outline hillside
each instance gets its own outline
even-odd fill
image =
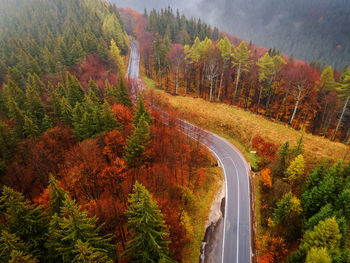
[[[195,16],[212,25],[216,25],[222,30],[248,41],[252,40],[256,44],[269,48],[275,46],[287,55],[294,54],[295,58],[305,60],[310,62],[314,59],[341,70],[350,63],[349,29],[350,25],[350,3],[345,0],[316,0],[302,1],[256,0],[247,1],[243,0],[220,0],[215,2],[206,0],[186,1],[172,1],[168,0],[154,1],[133,1],[119,0],[119,6],[128,6],[142,12],[144,8],[150,9],[155,8],[165,8],[169,5],[174,9],[178,8],[189,16]]]
[[[160,105],[173,108],[181,117],[215,133],[219,134],[227,138],[235,144],[241,145],[241,150],[245,151],[248,159],[254,157],[249,153],[253,148],[251,142],[256,135],[260,135],[266,140],[280,147],[287,141],[292,145],[296,145],[302,135],[304,140],[306,164],[309,170],[313,168],[322,162],[336,163],[337,161],[342,160],[346,155],[346,160],[350,162],[350,154],[345,155],[349,151],[349,147],[341,143],[332,142],[322,137],[298,131],[280,122],[276,122],[233,106],[217,103],[211,103],[202,99],[198,98],[178,96],[174,96],[161,90],[155,89],[155,93],[160,97]],[[149,87],[155,88],[155,83],[148,80],[146,81]]]
[[[208,151],[173,127],[168,127],[159,121],[159,113],[148,108],[140,94],[135,106],[129,93],[130,81],[126,79],[130,42],[117,8],[108,2],[97,0],[3,0],[0,6],[0,255],[0,262],[138,262],[147,257],[151,262],[197,261],[211,204],[221,179],[221,173],[214,159]]]

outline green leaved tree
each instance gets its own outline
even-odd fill
[[[341,236],[337,222],[335,218],[329,218],[319,222],[313,229],[314,230],[309,230],[305,233],[301,243],[301,248],[308,250],[310,250],[312,247],[325,248],[330,250],[335,249],[339,246],[339,242],[341,238]]]
[[[250,68],[253,63],[251,56],[251,52],[246,45],[244,41],[242,41],[238,47],[234,49],[233,53],[232,54],[233,59],[232,64],[233,67],[237,67],[236,76],[236,81],[233,100],[233,104],[234,104],[237,96],[238,85],[240,80],[241,72],[245,72],[249,71]]]
[[[224,75],[229,66],[229,62],[231,57],[233,46],[226,36],[224,39],[219,39],[221,40],[217,43],[217,47],[219,48],[222,60],[223,65],[222,68],[220,79],[219,89],[218,93],[217,100],[220,100],[221,95],[222,83]]]
[[[338,89],[340,96],[340,97],[344,99],[344,103],[340,117],[337,124],[336,128],[332,137],[332,142],[335,138],[337,133],[340,126],[342,122],[347,108],[350,100],[350,68],[347,68],[342,74],[340,79],[340,83]]]
[[[305,263],[330,263],[332,262],[331,258],[328,253],[326,248],[322,248],[312,247],[307,254],[306,260]]]

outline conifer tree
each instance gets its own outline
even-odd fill
[[[14,130],[18,138],[23,138],[23,130],[25,119],[25,114],[18,106],[14,99],[10,98],[9,103],[9,117],[15,121],[15,123]]]
[[[28,250],[28,246],[14,234],[10,233],[6,230],[2,230],[1,232],[0,239],[0,262],[6,262],[37,263],[38,261],[30,254]]]
[[[72,252],[76,254],[72,262],[81,263],[113,263],[112,259],[106,255],[106,253],[100,251],[100,250],[93,247],[88,243],[90,242],[83,242],[79,239],[75,245],[75,250]]]
[[[32,255],[27,255],[25,254],[21,251],[13,250],[11,253],[11,258],[9,262],[10,263],[37,263],[38,261],[37,259],[32,257]]]
[[[40,132],[44,132],[52,128],[53,126],[53,124],[51,118],[46,114],[45,114],[41,124],[40,130],[42,131]]]
[[[39,96],[39,91],[38,91],[33,87],[29,85],[27,85],[25,97],[26,97],[24,108],[27,114],[31,119],[37,126],[40,126],[43,119],[45,115],[45,112],[44,107]]]
[[[290,151],[289,146],[289,141],[286,141],[283,145],[279,152],[278,151],[279,158],[279,162],[280,166],[279,168],[283,174],[284,172],[287,167],[288,159]]]
[[[115,14],[108,14],[104,19],[104,21],[102,27],[102,31],[104,35],[106,40],[111,41],[109,40],[115,39],[115,41],[118,45],[118,46],[122,51],[126,51],[126,45],[124,36],[122,28]]]
[[[23,92],[25,88],[25,82],[21,73],[16,67],[12,68],[9,67],[8,70],[9,80],[13,81]]]
[[[170,235],[165,225],[164,218],[155,201],[153,201],[151,196],[145,187],[136,182],[133,188],[133,191],[129,199],[129,206],[126,215],[128,219],[127,227],[130,234],[130,239],[127,244],[127,248],[125,252],[125,257],[129,259],[133,262],[173,262],[169,255],[168,244],[171,242],[166,238]]]
[[[1,120],[0,121],[0,157],[4,159],[10,159],[16,147],[17,143],[14,132],[8,125]]]
[[[2,220],[3,226],[9,233],[14,234],[23,241],[30,250],[31,251],[35,251],[37,255],[41,256],[45,250],[46,237],[45,236],[48,230],[47,223],[47,219],[43,216],[41,207],[39,206],[35,207],[25,200],[22,194],[16,192],[10,188],[5,186],[2,191],[2,194],[0,198],[0,211],[2,211]]]
[[[16,83],[10,79],[9,79],[7,84],[4,85],[2,93],[3,100],[5,104],[1,106],[5,107],[4,108],[4,110],[7,114],[9,111],[9,107],[10,101],[11,99],[15,101],[19,107],[23,107],[23,106],[25,102],[25,94],[22,89],[20,89]]]
[[[145,148],[148,143],[149,138],[150,134],[150,127],[147,121],[146,120],[145,115],[142,115],[139,121],[132,134],[127,140],[127,144],[125,147],[125,157],[130,167],[136,168],[137,167],[141,164],[145,156],[144,155]]]
[[[72,60],[72,62],[71,60],[72,65],[76,64],[78,61],[84,57],[85,53],[82,46],[80,41],[78,40],[76,40],[71,49],[71,53],[70,56]]]
[[[114,63],[116,63],[117,66],[120,74],[120,77],[123,77],[125,73],[125,67],[123,59],[121,55],[120,56],[120,51],[114,40],[112,38],[110,46],[110,54],[113,59]]]
[[[47,245],[54,257],[61,259],[58,261],[69,262],[74,262],[81,253],[77,247],[83,243],[90,246],[90,249],[100,252],[110,261],[112,258],[114,248],[110,243],[112,237],[108,235],[104,236],[99,235],[101,228],[97,226],[97,220],[95,217],[89,218],[86,211],[82,211],[80,206],[73,200],[66,198],[63,202],[61,209],[62,218],[55,214],[50,222],[48,237],[49,235],[48,245]]]
[[[149,112],[146,108],[145,106],[143,97],[141,93],[139,93],[138,96],[137,106],[137,110],[134,116],[134,118],[133,122],[135,127],[137,126],[141,117],[142,116],[143,116],[145,121],[150,125],[152,120]]]
[[[72,108],[73,107],[74,108],[76,103],[78,102],[82,102],[84,99],[84,92],[79,82],[76,77],[67,72],[66,75],[65,88],[66,96]]]
[[[99,90],[97,85],[94,80],[90,78],[89,82],[88,95],[92,101],[96,104],[100,103],[100,99]]]
[[[324,69],[321,75],[321,88],[325,90],[324,91],[328,92],[334,90],[336,87],[337,83],[335,82],[333,69],[331,68],[333,67],[329,66],[328,67]]]
[[[125,106],[131,107],[132,105],[132,101],[131,101],[129,93],[127,87],[123,78],[120,78],[119,81],[119,87],[116,99],[118,104],[121,104]]]
[[[73,116],[73,111],[71,106],[68,101],[65,97],[62,97],[59,103],[59,108],[60,112],[59,113],[59,117],[61,120],[62,121],[68,124],[72,124]],[[79,104],[80,106],[80,103]],[[77,105],[76,106],[77,108]]]
[[[7,73],[7,68],[5,63],[0,59],[0,83],[2,83]]]
[[[117,119],[116,120],[115,115],[107,101],[106,100],[102,106],[102,108],[100,114],[100,120],[101,130],[104,131],[110,131],[116,128],[120,128],[120,126]]]
[[[61,214],[61,210],[63,206],[64,202],[68,197],[68,192],[67,192],[58,185],[58,182],[52,174],[49,177],[49,199],[50,197],[49,204],[49,210],[51,215],[55,214],[59,215]]]
[[[36,124],[29,116],[25,115],[24,116],[23,133],[24,138],[29,137],[35,137],[39,135],[40,134],[40,130],[38,126]]]

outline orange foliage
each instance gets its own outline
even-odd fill
[[[132,124],[133,116],[133,115],[130,109],[127,107],[123,105],[119,104],[114,104],[111,108],[119,122],[123,127],[123,129],[122,133],[124,137],[125,138],[130,135],[131,132],[133,128]]]
[[[103,154],[107,156],[109,160],[113,160],[117,157],[121,158],[122,157],[124,152],[124,148],[126,144],[125,140],[118,130],[113,130],[108,133],[105,138],[105,146],[103,149]]]
[[[269,168],[265,168],[265,169],[261,171],[260,178],[259,178],[261,183],[268,188],[272,188],[272,174],[270,169]]]

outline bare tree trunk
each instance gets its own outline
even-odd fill
[[[224,73],[224,69],[221,74],[219,88],[218,95],[216,101],[219,101],[220,100],[222,85]]]
[[[262,88],[264,87],[260,86],[259,97],[258,98],[257,113],[259,113],[260,102],[262,93]]]
[[[335,138],[341,123],[345,113],[350,97],[350,96],[348,96],[345,103],[343,108],[342,113],[339,120],[334,133],[332,139],[333,142]]]
[[[233,100],[233,104],[235,103],[237,92],[238,86],[240,75],[241,68],[241,64],[240,62],[238,69],[236,78],[236,82],[234,95]]]
[[[213,83],[213,77],[210,77],[210,99],[209,97],[210,103],[212,101],[212,97]]]
[[[292,125],[293,122],[296,114],[297,108],[298,110],[299,100],[299,96],[297,100],[296,101],[296,102],[293,112],[292,116],[290,120],[289,125]]]
[[[176,85],[175,90],[175,94],[178,95],[178,85],[179,87],[178,83],[179,69],[179,67],[176,68],[176,73],[175,80],[176,84],[174,85]]]

